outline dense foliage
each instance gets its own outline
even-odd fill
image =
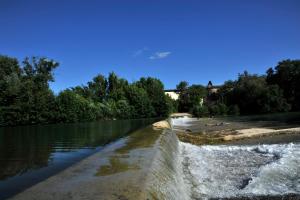
[[[195,86],[188,87],[187,82],[181,82],[176,88],[181,91],[179,99],[179,110],[185,112],[190,112],[199,117],[203,116],[224,115],[252,114],[273,113],[277,112],[296,111],[300,111],[300,60],[285,60],[279,63],[275,68],[269,68],[265,75],[250,74],[246,71],[238,76],[237,80],[231,81],[227,81],[217,89],[217,92],[211,92],[210,88],[206,87],[207,95],[205,93],[202,87],[198,85],[196,89]],[[203,103],[198,99],[203,99],[204,103]]]
[[[276,85],[280,88],[283,93],[284,98],[286,99],[288,103],[292,106],[292,110],[299,111],[300,109],[300,60],[285,60],[283,61],[278,63],[278,64],[274,69],[270,67],[267,71],[267,75],[266,80],[269,85]]]
[[[176,87],[180,97],[176,102],[164,94],[164,87],[162,82],[154,77],[142,78],[135,82],[131,83],[112,72],[108,77],[99,74],[85,85],[67,89],[55,95],[49,87],[49,82],[54,81],[53,71],[59,64],[55,61],[44,58],[27,58],[20,64],[17,59],[6,56],[0,56],[0,126],[44,123],[67,122],[89,121],[101,119],[123,119],[136,118],[165,117],[172,112],[190,112],[199,117],[203,116],[226,115],[255,114],[294,111],[300,111],[300,60],[286,60],[279,62],[277,66],[268,69],[265,75],[250,74],[246,71],[238,76],[237,80],[227,81],[214,92],[211,89],[211,83],[206,87],[199,85],[190,85],[185,81],[180,82]]]
[[[188,86],[188,83],[184,81],[181,81],[177,86],[177,90],[181,91],[180,92],[179,98],[178,101],[178,110],[181,112],[187,112],[191,111],[195,107],[201,107],[202,105],[202,99],[206,97],[207,96],[207,92],[205,87],[201,85],[194,85]]]
[[[54,81],[53,71],[59,64],[55,61],[44,58],[27,58],[20,64],[17,59],[5,56],[0,56],[0,125],[4,126],[11,125],[64,122],[90,121],[100,119],[124,119],[135,118],[164,117],[175,110],[176,102],[164,95],[164,87],[161,81],[152,77],[142,78],[136,82],[129,84],[127,80],[120,78],[114,73],[110,73],[107,79],[102,75],[98,75],[85,85],[72,88],[62,91],[56,96],[49,87],[49,82]]]
[[[48,82],[54,80],[52,72],[59,64],[52,60],[48,60],[45,58],[38,59],[34,57],[30,59],[26,58],[23,62],[21,67],[16,59],[4,56],[0,56],[0,91],[1,89],[0,98],[0,125],[9,125],[50,122],[54,121],[57,116],[55,110],[56,108],[55,97],[53,93],[49,88]]]

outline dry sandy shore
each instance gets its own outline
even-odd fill
[[[204,144],[235,143],[246,144],[249,140],[249,143],[256,141],[256,143],[260,143],[260,141],[269,143],[274,139],[278,143],[285,142],[292,142],[295,140],[299,141],[300,135],[300,122],[293,123],[278,121],[267,120],[263,121],[259,120],[250,121],[244,120],[232,120],[229,118],[202,118],[198,119],[194,118],[188,118],[184,119],[175,121],[174,128],[178,136],[181,141],[199,145]]]
[[[267,128],[254,128],[238,130],[237,129],[236,134],[231,134],[223,136],[223,140],[226,141],[238,140],[243,139],[249,138],[266,136],[278,134],[299,134],[300,132],[300,128],[298,127],[296,128],[278,129],[278,130]]]

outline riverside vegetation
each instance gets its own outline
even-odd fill
[[[120,78],[112,71],[107,78],[102,75],[98,75],[85,85],[67,89],[62,91],[56,96],[49,87],[49,82],[54,81],[53,70],[59,66],[59,63],[45,58],[36,58],[38,57],[27,58],[20,64],[17,59],[6,56],[0,56],[0,125],[5,126],[44,123],[91,121],[99,119],[128,119],[137,118],[166,117],[171,112],[173,112],[173,100],[164,94],[164,87],[161,81],[152,77],[144,78],[130,84],[127,80]]]
[[[217,115],[241,115],[294,111],[300,111],[300,60],[286,60],[279,62],[277,66],[268,69],[265,75],[250,74],[246,71],[238,76],[237,80],[228,80],[219,88],[217,93],[210,93],[203,85],[188,85],[187,81],[182,81],[176,86],[180,93],[179,98],[176,102],[164,94],[164,85],[160,80],[152,77],[142,78],[135,82],[131,83],[112,72],[106,77],[100,74],[96,76],[87,84],[63,90],[56,96],[49,87],[49,82],[54,81],[53,70],[59,66],[58,62],[44,58],[27,58],[21,63],[15,58],[0,55],[0,126],[5,126],[46,123],[91,121],[101,119],[125,119],[159,117],[166,117],[173,112],[189,112],[198,117]]]
[[[198,85],[193,85],[188,87],[188,82],[183,81],[176,87],[180,92],[178,108],[180,112],[190,112],[198,117],[220,115],[245,115],[262,114],[292,111],[300,111],[300,60],[285,60],[278,63],[278,65],[273,68],[269,68],[264,75],[250,74],[246,71],[238,76],[237,80],[231,80],[227,81],[221,86],[219,88],[217,93],[210,93],[204,86]],[[201,99],[204,99],[204,104],[201,103]]]

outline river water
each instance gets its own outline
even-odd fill
[[[260,145],[242,146],[227,146],[223,145],[213,146],[197,146],[185,143],[180,143],[180,146],[183,158],[183,164],[188,172],[186,175],[189,181],[192,191],[191,195],[193,199],[226,198],[245,196],[247,197],[260,196],[272,196],[292,194],[300,194],[300,144],[295,144],[291,143],[285,144]]]
[[[124,120],[104,121],[88,123],[63,124],[47,125],[12,127],[6,127],[0,128],[0,198],[1,200],[11,196],[53,175],[92,154],[102,149],[107,144],[127,135],[135,130],[157,121],[157,119],[143,119],[139,120]]]
[[[292,136],[292,143],[289,138],[285,143],[284,136],[279,136],[281,140],[274,140],[275,144],[267,140],[257,140],[253,144],[249,143],[230,145],[206,145],[198,146],[178,141],[178,149],[177,160],[181,161],[182,181],[184,184],[183,188],[188,188],[188,194],[186,199],[212,199],[235,198],[254,198],[259,197],[263,199],[271,196],[276,197],[280,196],[295,195],[299,198],[300,190],[300,149],[299,136]],[[172,120],[173,127],[181,127],[189,128],[189,122],[194,119],[183,118]],[[285,136],[287,138],[291,136]]]
[[[39,181],[73,164],[84,157],[98,151],[90,157],[59,174],[38,184],[15,197],[15,199],[20,200],[36,198],[46,200],[52,199],[53,195],[62,200],[67,196],[76,199],[118,199],[152,199],[175,200],[226,199],[280,199],[292,196],[294,200],[300,198],[300,140],[298,134],[287,140],[288,136],[284,136],[272,143],[266,139],[238,144],[216,145],[203,145],[199,146],[179,141],[174,130],[155,130],[150,126],[139,130],[120,140],[115,139],[125,136],[134,129],[150,123],[155,120],[147,120],[145,121],[122,121],[94,123],[71,125],[60,125],[63,127],[40,127],[21,128],[12,132],[18,140],[9,140],[9,132],[2,133],[1,141],[7,141],[1,144],[2,150],[13,153],[5,155],[2,151],[1,175],[2,179],[0,184],[1,194],[11,194],[19,188],[24,188]],[[180,118],[169,121],[174,129],[180,127],[189,128],[189,122],[194,119]],[[103,146],[113,140],[117,141],[102,149]],[[42,130],[48,134],[37,134]],[[8,149],[13,147],[19,149],[14,151]]]

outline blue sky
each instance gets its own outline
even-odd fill
[[[84,84],[94,76],[100,73],[106,75],[112,71],[132,82],[143,76],[152,76],[161,79],[164,83],[166,88],[174,88],[179,81],[185,80],[192,84],[206,84],[210,80],[216,84],[220,84],[229,79],[235,79],[238,73],[247,70],[251,73],[264,73],[268,67],[275,66],[277,62],[283,59],[300,59],[300,0],[253,0],[249,1],[235,0],[128,0],[109,0],[105,1],[97,0],[48,0],[0,0],[0,54],[8,55],[22,59],[26,56],[44,56],[54,59],[60,63],[60,67],[55,71],[55,82],[51,84],[51,88],[56,92],[69,87]]]

